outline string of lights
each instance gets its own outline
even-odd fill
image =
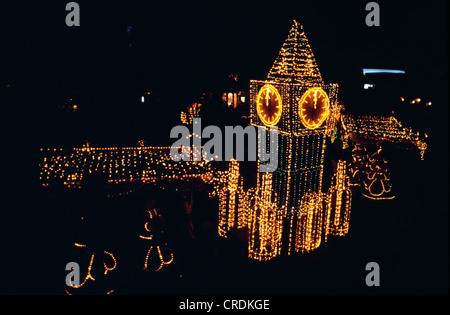
[[[243,180],[239,172],[239,163],[233,158],[229,165],[229,169],[226,176],[222,177],[220,183],[221,183],[218,194],[219,196],[218,230],[219,235],[226,238],[229,231],[234,228],[243,228],[246,224],[246,213],[245,208],[239,206],[240,202],[244,199],[245,193],[243,189]]]
[[[314,56],[302,26],[294,19],[294,24],[289,33],[268,75],[268,79],[271,80],[285,82],[296,82],[300,83],[311,82],[318,84],[322,84],[323,83],[321,75]]]
[[[255,200],[254,207],[250,209],[249,228],[250,232],[249,236],[248,255],[251,259],[262,261],[267,261],[279,255],[281,251],[281,243],[283,223],[283,215],[278,209],[277,205],[272,202],[272,196],[276,195],[272,188],[272,173],[263,173],[259,181],[259,185],[254,196]]]
[[[403,146],[407,146],[411,144],[420,151],[421,158],[424,159],[424,154],[428,146],[424,140],[428,136],[426,135],[421,136],[419,132],[415,132],[409,127],[404,127],[394,116],[388,117],[365,115],[364,116],[342,115],[342,124],[344,133],[349,135],[357,142],[361,138],[366,138],[379,143],[386,141],[387,142]]]
[[[100,175],[106,177],[108,182],[116,184],[128,182],[142,182],[146,183],[164,179],[185,179],[196,177],[207,182],[212,175],[212,169],[208,161],[203,160],[199,162],[185,162],[175,163],[170,156],[170,147],[152,147],[96,148],[85,147],[74,149],[66,154],[60,151],[40,149],[43,155],[40,165],[40,174],[39,178],[43,187],[48,187],[49,183],[61,183],[70,188],[81,188],[81,182],[89,175]]]
[[[382,147],[380,146],[376,152],[368,157],[367,160],[366,167],[362,171],[362,181],[364,189],[363,196],[375,200],[387,200],[394,199],[395,195],[391,195],[392,188],[392,184],[391,180],[388,166],[388,162],[383,158],[382,153]]]
[[[172,252],[170,252],[168,248],[167,243],[161,244],[154,242],[154,236],[152,229],[148,228],[154,218],[160,216],[154,208],[150,210],[146,210],[149,216],[149,220],[144,224],[144,228],[148,235],[139,235],[139,238],[148,241],[152,241],[152,244],[150,245],[145,257],[143,269],[144,271],[152,270],[153,272],[157,272],[162,269],[166,265],[168,265],[172,263],[174,259],[174,256]],[[154,247],[156,248],[158,259],[158,263],[159,265],[155,268],[151,268],[149,263],[150,259],[150,255]],[[168,251],[171,257],[167,260],[164,259],[161,248],[163,246]]]
[[[72,283],[72,279],[68,277],[68,286],[73,289],[78,289],[82,287],[90,280],[90,281],[94,281],[96,280],[93,276],[92,274],[95,255],[96,254],[88,251],[86,252],[90,254],[90,258],[87,270],[86,275],[81,283],[77,284]],[[103,254],[112,261],[112,266],[108,266],[104,259],[102,263],[104,270],[103,274],[105,276],[111,271],[115,270],[117,266],[117,261],[113,253],[107,251],[103,251]],[[84,244],[74,243],[74,246],[80,248],[85,248],[88,247]],[[65,287],[65,291],[69,294],[71,293]]]

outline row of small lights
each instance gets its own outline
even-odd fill
[[[411,99],[410,104],[418,104],[422,102],[422,99],[421,98],[417,98],[412,100]],[[425,102],[426,106],[432,106],[432,102],[431,101],[429,102]],[[406,101],[404,97],[400,97],[401,101],[404,102]]]

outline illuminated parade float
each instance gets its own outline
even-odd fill
[[[376,200],[392,199],[391,190],[392,186],[387,163],[381,155],[381,142],[387,142],[420,149],[422,159],[427,144],[409,128],[405,128],[393,117],[354,117],[343,113],[344,107],[338,100],[338,84],[325,84],[302,26],[295,21],[265,81],[252,80],[250,84],[251,106],[250,111],[251,125],[267,129],[267,133],[276,132],[278,139],[278,169],[272,173],[258,173],[256,188],[243,192],[237,161],[231,163],[227,178],[228,188],[221,191],[219,207],[219,235],[226,237],[226,231],[246,227],[249,233],[248,242],[248,254],[250,258],[261,261],[269,260],[283,253],[290,254],[297,252],[305,253],[316,249],[331,236],[344,236],[348,233],[352,198],[351,186],[361,186],[363,196]],[[349,149],[349,142],[353,143],[353,161],[338,160],[331,183],[327,183],[328,190],[324,191],[324,162],[327,139],[333,138],[339,132],[342,142],[342,150]],[[380,147],[372,154],[368,154],[365,145],[368,141]],[[266,139],[259,138],[258,148],[267,144]],[[275,132],[269,128],[278,127]]]

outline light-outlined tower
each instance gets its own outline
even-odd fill
[[[251,104],[250,113],[252,125],[263,128],[278,127],[278,168],[271,176],[272,183],[263,187],[257,187],[257,192],[271,186],[273,201],[277,208],[283,221],[283,236],[273,234],[273,237],[283,243],[283,249],[289,254],[293,248],[298,252],[302,246],[296,243],[302,242],[302,237],[297,237],[304,222],[313,222],[305,216],[319,217],[318,211],[322,212],[323,206],[314,208],[313,205],[322,203],[322,181],[326,136],[333,131],[338,120],[340,107],[337,100],[338,84],[325,84],[323,80],[310,46],[302,26],[295,19],[293,25],[274,63],[269,72],[266,80],[262,81],[252,80],[250,84]],[[257,183],[267,183],[267,176],[261,172]],[[316,235],[320,231],[310,231],[309,235]],[[303,198],[308,193],[308,198]]]

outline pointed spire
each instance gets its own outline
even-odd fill
[[[302,26],[294,19],[294,23],[285,42],[284,43],[268,75],[268,79],[281,82],[312,83],[322,84],[323,83],[321,75],[307,38],[306,37]]]

